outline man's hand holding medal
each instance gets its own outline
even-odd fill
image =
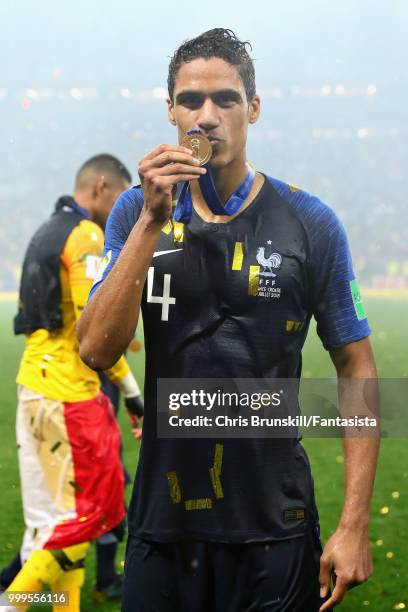
[[[174,145],[161,145],[141,159],[138,170],[144,194],[144,202],[145,212],[149,214],[153,222],[163,224],[170,219],[173,210],[172,206],[173,188],[178,182],[186,182],[198,179],[208,171],[202,166],[210,160],[212,153],[212,148],[208,139],[197,130],[192,130],[183,140],[180,146]]]

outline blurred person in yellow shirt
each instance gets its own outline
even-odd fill
[[[83,583],[85,555],[90,541],[119,530],[125,516],[124,497],[124,476],[120,456],[120,434],[111,403],[106,395],[101,392],[101,383],[98,375],[80,360],[76,335],[76,323],[87,301],[89,292],[100,267],[104,239],[103,230],[110,211],[117,197],[130,186],[131,174],[118,159],[108,154],[100,154],[86,161],[77,172],[73,196],[62,196],[56,203],[54,213],[35,233],[28,247],[23,264],[18,312],[14,322],[15,333],[26,335],[26,344],[17,377],[18,389],[17,440],[24,518],[26,528],[20,553],[22,567],[6,591],[40,591],[46,583],[55,591],[68,591],[70,600],[67,610],[79,611],[80,589]],[[117,363],[105,373],[123,393],[135,436],[139,436],[143,405],[139,387],[125,359],[121,357]],[[114,559],[110,554],[110,567],[114,569]],[[109,577],[109,568],[104,575]]]

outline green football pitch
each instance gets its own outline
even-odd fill
[[[393,438],[383,440],[373,499],[370,539],[372,543],[375,573],[367,583],[350,591],[339,609],[349,612],[363,609],[378,612],[408,609],[408,444],[406,439]],[[23,345],[21,338],[16,339],[12,333],[13,304],[0,303],[0,379],[1,397],[0,430],[1,441],[0,450],[0,566],[6,564],[18,549],[23,530],[14,429],[16,399],[15,376]],[[373,332],[372,339],[380,376],[390,378],[408,377],[408,301],[372,299],[366,301],[366,307]],[[326,540],[335,529],[342,503],[343,466],[340,441],[336,439],[309,439],[304,440],[312,465],[322,528],[322,540]],[[303,372],[306,377],[334,377],[334,369],[312,328],[305,348]],[[119,602],[96,603],[90,598],[94,579],[94,548],[92,548],[87,561],[86,583],[83,590],[82,611],[120,611]],[[139,444],[130,435],[126,416],[121,409],[120,418],[124,441],[126,464],[130,472],[134,472],[138,456]],[[130,354],[130,360],[136,376],[141,380],[143,373],[143,354]],[[124,545],[121,545],[118,557],[118,572],[123,564]],[[45,605],[34,609],[49,610]]]

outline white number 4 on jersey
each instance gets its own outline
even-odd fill
[[[150,266],[148,273],[147,282],[147,302],[151,303],[155,303],[162,304],[161,319],[163,321],[168,321],[169,311],[169,306],[176,304],[176,298],[170,296],[170,292],[171,274],[164,274],[163,291],[163,296],[155,296],[152,294],[153,288],[155,268]]]

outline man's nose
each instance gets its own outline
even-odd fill
[[[204,131],[209,131],[217,127],[219,123],[218,108],[216,104],[209,98],[205,100],[205,101],[201,107],[200,107],[197,119],[197,123],[198,127]]]

